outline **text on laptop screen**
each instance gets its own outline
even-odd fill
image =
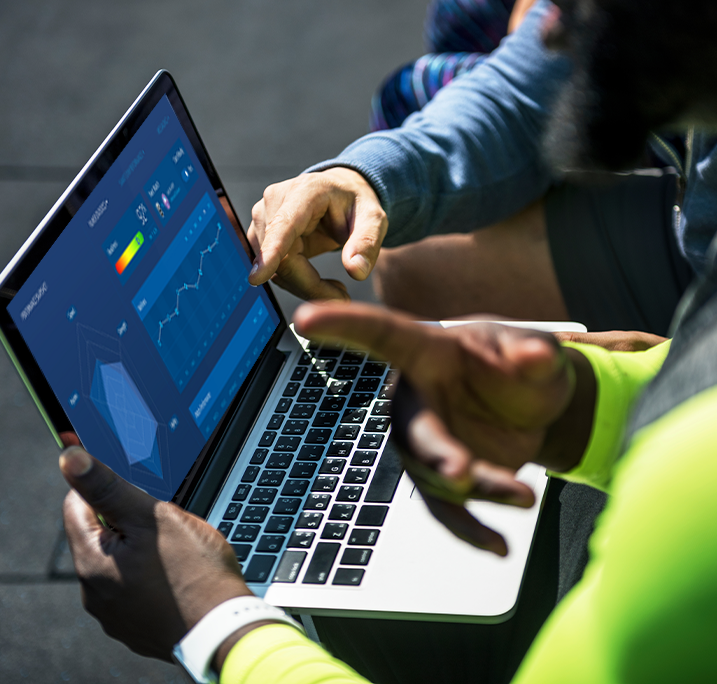
[[[188,140],[175,113],[165,95],[123,150],[8,307],[11,316],[87,449],[123,477],[162,500],[172,498],[277,327],[280,318],[263,289],[249,287],[247,279],[251,263]]]

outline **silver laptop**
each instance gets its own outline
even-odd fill
[[[506,536],[511,553],[503,560],[457,540],[432,518],[402,470],[390,440],[390,396],[396,373],[386,363],[367,357],[364,351],[299,339],[286,323],[269,288],[247,285],[253,253],[172,77],[162,71],[156,75],[0,276],[2,341],[54,434],[74,430],[86,448],[127,480],[160,499],[169,500],[205,518],[225,535],[235,551],[251,589],[271,602],[297,613],[489,622],[507,618],[515,607],[547,482],[543,469],[529,465],[519,475],[535,489],[538,503],[529,511],[475,502],[473,512]]]

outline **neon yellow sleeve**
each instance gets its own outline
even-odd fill
[[[669,350],[670,342],[667,341],[648,350],[639,352],[612,352],[594,345],[571,343],[563,344],[581,352],[589,361],[596,376],[597,388],[596,404],[592,430],[588,446],[578,466],[567,473],[550,473],[555,476],[575,482],[586,484],[605,491],[609,488],[614,464],[622,449],[625,430],[632,406],[645,387],[659,371]]]
[[[257,628],[241,639],[231,650],[223,666],[219,684],[366,684],[366,680],[345,664],[333,657],[294,628],[286,625],[274,624]]]
[[[717,546],[716,445],[717,386],[692,397],[650,425],[637,432],[615,470],[611,497],[590,541],[590,561],[582,579],[550,615],[523,662],[513,684],[624,684],[635,682],[670,684],[677,682],[717,682],[717,660],[714,647],[717,640]]]

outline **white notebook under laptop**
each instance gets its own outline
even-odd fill
[[[251,588],[272,603],[305,614],[491,622],[508,618],[516,604],[547,481],[543,469],[528,465],[519,476],[535,489],[537,502],[530,511],[477,502],[470,509],[506,537],[511,554],[501,559],[456,539],[431,517],[400,465],[390,440],[390,393],[396,371],[358,350],[301,341],[286,323],[268,287],[248,287],[252,253],[222,185],[170,75],[159,72],[0,276],[0,325],[4,344],[55,435],[74,429],[88,450],[125,478],[159,498],[172,501],[208,519],[233,546]],[[545,324],[550,329],[583,329],[575,324]]]

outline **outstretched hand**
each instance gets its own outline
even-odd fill
[[[271,279],[278,285],[303,299],[349,299],[346,288],[340,281],[323,279],[308,259],[323,253],[342,248],[342,260],[347,273],[356,280],[365,280],[373,269],[388,227],[387,218],[372,187],[359,173],[347,168],[337,167],[320,172],[307,174],[267,187],[262,200],[253,207],[248,237],[257,255],[248,281],[253,285],[260,285]]]
[[[77,446],[71,446],[60,456],[60,468],[72,489],[65,499],[63,512],[66,533],[82,589],[83,602],[86,609],[99,620],[108,635],[121,641],[141,655],[171,660],[171,649],[207,612],[229,598],[252,594],[243,581],[235,555],[220,533],[205,522],[171,504],[158,501],[121,478]],[[63,436],[65,443],[76,441],[69,436]],[[97,515],[101,515],[108,526],[103,525]]]
[[[515,471],[527,462],[536,462],[556,470],[566,470],[577,464],[590,432],[594,394],[588,362],[576,351],[562,349],[551,334],[487,323],[467,325],[448,329],[416,323],[399,313],[367,305],[317,304],[298,308],[294,320],[298,333],[309,338],[341,339],[363,347],[388,360],[401,371],[402,380],[393,405],[393,430],[406,456],[406,466],[434,514],[458,535],[504,556],[506,549],[502,538],[473,519],[464,507],[467,499],[478,498],[530,507],[533,502],[532,490],[515,479]],[[576,393],[576,377],[580,378],[580,391]]]

